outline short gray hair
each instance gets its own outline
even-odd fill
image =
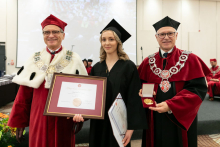
[[[178,31],[176,29],[172,27],[174,29],[176,33]],[[157,35],[158,33],[159,28],[156,33]],[[171,27],[172,26],[165,26],[167,27]]]
[[[63,29],[60,28],[60,32],[63,33],[64,33]]]

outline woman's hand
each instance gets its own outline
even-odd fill
[[[127,146],[128,142],[129,143],[134,130],[127,130],[124,138],[122,141],[123,145],[126,146]]]
[[[81,114],[77,114],[73,117],[73,121],[76,122],[84,122],[84,120]],[[67,117],[68,120],[70,117]]]
[[[77,114],[73,117],[73,121],[78,122],[84,122],[84,120],[81,114]]]

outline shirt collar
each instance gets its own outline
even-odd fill
[[[163,54],[166,53],[166,52],[161,49],[160,49],[162,57],[164,58]],[[173,51],[173,47],[172,49],[167,52],[170,53]]]
[[[61,47],[57,48],[59,49],[53,50],[52,50],[48,48],[48,49],[51,53],[54,52],[58,51]]]

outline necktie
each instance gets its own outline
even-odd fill
[[[163,57],[167,58],[168,53],[164,53],[163,56]]]
[[[50,52],[50,51],[47,47],[47,52],[51,54],[51,58],[50,63],[52,61],[56,53],[59,53],[62,49],[62,45],[61,47],[58,51],[54,51]]]
[[[163,70],[165,68],[166,64],[166,59],[163,59]],[[168,53],[164,53],[163,56],[165,58],[167,58]]]

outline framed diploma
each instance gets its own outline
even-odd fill
[[[44,115],[55,116],[59,116],[72,117],[76,114],[82,114],[83,118],[94,119],[104,119],[105,102],[106,96],[106,90],[107,78],[105,77],[87,76],[68,74],[58,73],[54,73],[50,89],[48,95],[44,111]]]

